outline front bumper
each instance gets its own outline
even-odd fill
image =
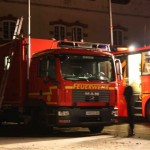
[[[92,108],[85,108],[87,109],[81,108],[61,108],[57,109],[55,117],[53,118],[53,122],[54,126],[61,127],[83,127],[98,126],[102,125],[103,126],[111,125],[115,123],[116,119],[117,110],[114,109],[110,107],[111,108],[102,108],[98,109]]]

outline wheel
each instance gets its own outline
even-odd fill
[[[88,127],[90,131],[90,132],[95,133],[99,133],[103,130],[104,126],[91,126],[93,127]]]
[[[146,106],[146,117],[149,123],[150,121],[150,101],[149,101]]]
[[[30,110],[30,119],[28,119],[25,123],[25,124],[29,129],[34,131],[38,131],[40,132],[48,129],[48,122],[47,111],[45,107],[31,107]]]
[[[46,127],[48,123],[48,120],[46,110],[42,108],[38,108],[40,109],[35,109],[32,115],[33,123],[35,126],[42,127]]]

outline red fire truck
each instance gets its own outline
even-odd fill
[[[113,55],[109,52],[103,52],[110,50],[109,45],[106,44],[83,42],[59,41],[39,39],[31,39],[31,61],[29,71],[29,81],[27,78],[27,43],[27,39],[18,39],[4,45],[0,46],[0,72],[1,90],[0,99],[1,103],[0,107],[0,122],[19,122],[21,121],[33,127],[40,127],[40,129],[47,126],[56,127],[87,127],[92,132],[100,132],[104,126],[113,124],[116,119],[118,112],[116,108],[118,83],[122,82],[122,72],[120,60],[115,60]],[[5,85],[5,89],[1,88]]]
[[[118,108],[118,116],[122,116],[122,117],[127,115],[126,108],[126,103],[123,94],[124,88],[126,85],[130,85],[133,87],[134,91],[135,112],[135,116],[140,116],[148,119],[149,123],[150,121],[150,76],[150,48],[148,45],[147,47],[143,47],[134,49],[135,50],[128,48],[117,48],[119,49],[115,52],[113,52],[116,58],[121,60],[123,71],[123,84],[119,86],[118,91],[119,95]]]

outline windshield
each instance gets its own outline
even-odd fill
[[[65,80],[81,80],[96,81],[100,81],[109,82],[114,80],[115,78],[114,64],[112,58],[110,57],[102,56],[98,56],[80,55],[63,55],[61,61],[61,67],[62,75]]]

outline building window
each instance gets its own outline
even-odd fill
[[[4,21],[3,24],[3,37],[5,40],[9,40],[12,39],[14,33],[15,27],[15,22],[9,21]]]
[[[64,40],[66,37],[66,31],[65,26],[58,25],[54,27],[54,38],[57,40]]]
[[[83,31],[82,27],[72,27],[72,40],[75,41],[81,41],[83,38]]]
[[[114,30],[113,33],[114,41],[114,45],[123,45],[123,31],[121,30]]]

